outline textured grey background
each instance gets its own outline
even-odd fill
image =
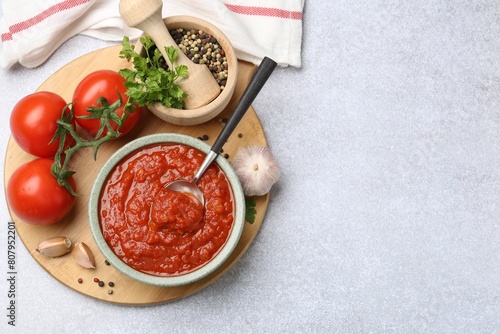
[[[273,189],[268,212],[260,232],[247,253],[231,271],[203,291],[174,303],[150,307],[122,307],[93,300],[68,289],[42,270],[22,247],[18,254],[18,331],[26,333],[133,333],[500,333],[500,230],[499,223],[500,25],[500,4],[494,0],[444,1],[373,1],[307,1],[304,13],[303,68],[277,69],[254,104],[263,124],[271,147],[282,167],[283,177]],[[30,71],[19,67],[1,72],[0,93],[5,116],[18,99],[36,89],[54,71],[80,55],[110,44],[85,37],[70,38],[42,67]],[[4,156],[9,131],[6,120],[1,123],[1,152]],[[7,308],[6,283],[0,274],[0,309]],[[0,259],[6,259],[6,237],[0,237]],[[4,312],[0,312],[0,331],[9,330]],[[9,219],[4,198],[1,202],[3,222]],[[0,260],[0,268],[6,273],[6,261]],[[5,225],[0,233],[6,235]]]

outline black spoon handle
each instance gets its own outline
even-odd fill
[[[256,97],[276,67],[277,63],[268,57],[264,57],[254,74],[251,80],[230,117],[213,145],[211,150],[218,155],[222,148],[233,131],[236,127],[243,116],[249,108]]]

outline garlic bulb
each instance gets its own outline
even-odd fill
[[[273,184],[278,181],[281,172],[278,164],[268,147],[260,146],[248,146],[239,148],[234,157],[232,164],[242,184],[246,196],[260,196],[269,192]]]

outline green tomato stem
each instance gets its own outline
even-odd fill
[[[51,172],[61,186],[65,187],[73,196],[80,196],[71,186],[68,180],[75,172],[68,169],[68,165],[73,155],[82,148],[93,147],[93,152],[94,160],[96,160],[99,147],[106,142],[119,137],[122,134],[118,131],[123,123],[128,114],[124,112],[120,118],[116,115],[115,111],[122,103],[115,103],[111,105],[103,98],[99,98],[97,103],[102,103],[102,107],[96,108],[92,108],[86,109],[93,114],[93,118],[100,118],[101,124],[100,129],[96,135],[92,140],[86,140],[79,135],[71,123],[73,116],[73,111],[70,103],[64,108],[60,119],[56,121],[58,128],[54,137],[60,139],[58,150],[55,155],[53,164],[51,168]],[[67,134],[74,138],[75,144],[65,149],[65,143]],[[111,124],[112,121],[118,124],[117,130],[114,130]],[[67,116],[65,112],[68,107],[71,110]],[[104,129],[108,130],[105,135],[101,137]]]

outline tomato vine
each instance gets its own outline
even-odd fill
[[[81,149],[89,147],[93,148],[93,153],[94,161],[97,157],[97,152],[100,146],[106,142],[118,138],[121,134],[119,130],[128,115],[124,112],[120,118],[114,111],[122,105],[122,99],[119,93],[119,99],[112,104],[102,97],[98,99],[96,105],[101,105],[100,107],[88,108],[88,111],[92,113],[87,116],[82,116],[81,118],[100,118],[100,127],[98,132],[94,138],[89,141],[78,134],[71,124],[74,114],[72,107],[72,103],[67,104],[62,112],[61,118],[57,122],[57,129],[53,139],[60,138],[59,147],[54,157],[54,162],[51,168],[51,172],[61,186],[65,187],[73,196],[79,196],[69,183],[69,179],[75,172],[68,169],[68,164],[74,154]],[[65,148],[64,143],[67,135],[73,136],[75,144],[69,148]],[[115,122],[118,126],[116,130],[112,127],[111,122]],[[106,134],[101,136],[105,128],[107,130]],[[65,111],[69,108],[69,112]]]

